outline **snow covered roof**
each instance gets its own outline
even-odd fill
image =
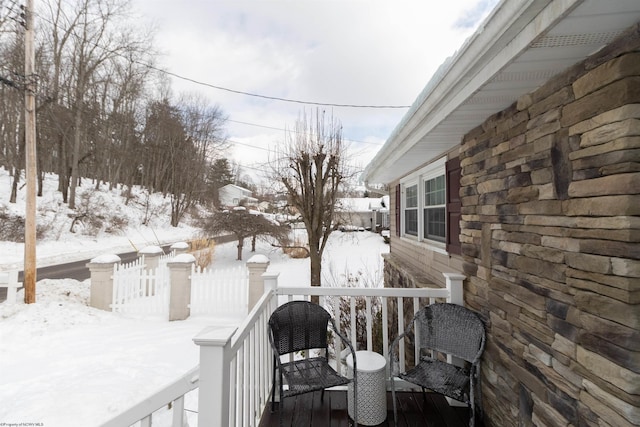
[[[388,195],[380,198],[339,198],[335,208],[340,211],[357,212],[363,212],[378,211],[388,209]],[[387,208],[383,205],[383,200],[386,196],[387,200],[386,204]]]
[[[361,180],[370,183],[389,183],[402,177],[418,167],[441,156],[461,143],[464,135],[485,121],[487,117],[506,108],[524,94],[532,92],[552,77],[607,45],[640,20],[640,0],[603,1],[599,0],[571,0],[561,1],[539,0],[522,1],[502,0],[485,21],[454,55],[444,62],[428,83],[377,154],[365,169]]]

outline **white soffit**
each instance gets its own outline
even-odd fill
[[[476,61],[464,54],[478,54],[480,48],[473,46],[500,16],[495,12],[471,40],[447,71],[454,71],[462,63],[469,64],[467,70],[454,81],[446,81],[448,75],[443,76],[426,96],[420,96],[401,123],[365,170],[363,177],[369,183],[390,183],[459,145],[465,134],[482,123],[491,115],[508,107],[522,95],[533,91],[555,75],[596,52],[640,20],[640,0],[552,0],[532,0],[512,22],[512,27],[488,42],[493,46],[485,46],[483,51],[486,57]],[[530,40],[525,47],[516,52],[518,40],[526,40]],[[512,5],[512,0],[503,0],[495,9]],[[499,52],[490,52],[495,47]]]

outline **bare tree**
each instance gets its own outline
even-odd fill
[[[51,47],[53,68],[51,82],[52,96],[64,103],[71,112],[72,135],[71,149],[67,151],[65,140],[63,150],[66,155],[70,155],[71,161],[64,161],[62,172],[70,171],[69,193],[68,202],[71,209],[75,208],[75,199],[76,189],[81,175],[80,164],[92,158],[91,148],[87,144],[95,134],[95,129],[91,130],[86,127],[102,115],[97,96],[110,91],[99,90],[101,86],[111,84],[110,71],[114,60],[126,54],[131,56],[137,54],[141,55],[149,48],[146,37],[142,37],[132,30],[133,24],[127,25],[126,20],[129,15],[128,0],[80,0],[71,4],[58,0],[49,4],[48,17],[44,20],[51,25]]]
[[[186,210],[196,202],[203,200],[207,190],[207,175],[209,171],[211,161],[223,151],[227,145],[224,129],[226,117],[219,106],[211,106],[202,98],[195,96],[185,96],[181,103],[182,121],[189,146],[189,151],[181,153],[183,160],[172,173],[171,197],[172,215],[171,221],[172,225],[177,226]]]
[[[23,82],[18,80],[17,70],[22,70],[24,61],[24,35],[20,32],[12,37],[8,35],[4,38],[5,42],[0,45],[0,76],[3,80],[0,80],[0,164],[12,172],[13,176],[12,188],[9,203],[16,203],[18,188],[24,167],[24,96],[22,90]]]
[[[200,225],[203,233],[207,236],[217,236],[223,233],[231,233],[237,238],[237,260],[242,260],[242,252],[244,245],[244,240],[249,237],[266,236],[271,236],[279,240],[286,238],[288,230],[286,227],[271,221],[258,213],[253,213],[243,207],[239,207],[230,211],[217,212],[208,217],[203,219]],[[252,242],[252,251],[255,251],[255,247]]]
[[[300,214],[307,232],[310,254],[311,286],[321,286],[322,255],[326,246],[329,235],[335,230],[336,220],[335,205],[341,191],[351,177],[347,165],[340,123],[332,116],[327,118],[324,111],[317,110],[315,116],[307,116],[305,112],[296,123],[294,130],[287,133],[285,152],[273,164],[271,172],[273,180],[282,185],[287,195],[289,204]]]

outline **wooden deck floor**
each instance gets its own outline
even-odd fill
[[[346,391],[327,391],[322,402],[320,392],[316,392],[285,399],[282,426],[291,427],[347,427],[351,425],[347,410],[347,400]],[[404,392],[398,392],[398,427],[461,427],[468,426],[468,409],[450,407],[442,396],[428,392],[425,404],[422,393]],[[264,413],[259,427],[279,427],[279,407],[276,403],[276,410],[270,414],[270,404]],[[393,409],[390,391],[387,395],[387,420],[378,426],[393,426]]]

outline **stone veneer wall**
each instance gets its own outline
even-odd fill
[[[489,340],[482,362],[483,402],[486,423],[491,426],[640,426],[640,24],[611,45],[559,75],[531,94],[522,97],[511,107],[491,117],[465,137],[461,146],[462,184],[462,234],[464,271],[469,277],[465,286],[465,303],[485,318]]]

